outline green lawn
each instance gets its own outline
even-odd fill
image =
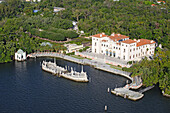
[[[84,59],[86,58],[82,57],[76,55],[72,55],[72,57],[79,59]]]
[[[72,55],[72,57],[79,59],[84,59],[93,60],[89,58],[80,57],[82,56]]]
[[[111,68],[117,69],[122,71],[122,68],[117,66],[112,65],[107,63],[109,65],[110,65]]]

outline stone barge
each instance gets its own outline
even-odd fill
[[[112,93],[116,95],[123,96],[121,97],[127,98],[134,101],[141,99],[144,95],[144,94],[138,92],[132,91],[128,89],[124,88],[116,88],[113,90],[111,90],[111,94]]]
[[[56,74],[60,72],[66,72],[67,70],[61,67],[56,65],[56,64],[52,62],[48,62],[44,61],[42,63],[42,70],[49,72],[55,75]]]
[[[33,53],[26,56],[29,57],[33,58],[40,57],[56,57],[61,58],[65,60],[66,60],[80,64],[85,65],[89,65],[97,69],[108,72],[116,74],[121,75],[131,80],[132,81],[133,81],[131,77],[130,76],[131,73],[129,72],[127,72],[119,70],[112,68],[108,65],[104,63],[102,63],[95,61],[87,59],[78,59],[67,55],[59,54],[61,53],[51,52],[36,52],[38,53]]]
[[[49,72],[55,75],[57,75],[61,77],[66,78],[73,81],[80,82],[88,82],[88,80],[87,73],[85,72],[83,72],[83,66],[82,69],[81,73],[79,72],[73,71],[72,66],[71,68],[71,72],[68,72],[67,67],[66,69],[56,65],[56,63],[49,62],[43,61],[42,66],[42,70]]]
[[[79,82],[88,82],[87,75],[85,71],[84,73],[82,69],[81,73],[74,71],[73,70],[71,67],[71,72],[69,73],[61,73],[60,76],[74,81]]]

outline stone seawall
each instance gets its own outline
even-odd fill
[[[130,76],[131,73],[129,72],[127,72],[119,70],[112,68],[108,65],[104,63],[98,62],[96,60],[82,59],[78,59],[67,55],[59,54],[61,53],[49,52],[40,52],[36,53],[33,53],[26,56],[33,58],[40,57],[56,57],[61,58],[65,60],[66,60],[80,64],[93,66],[94,68],[102,70],[108,72],[116,74],[121,75],[131,80],[132,82],[132,78]]]

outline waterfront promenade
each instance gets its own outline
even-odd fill
[[[75,55],[81,55],[79,56],[84,57],[92,59],[98,62],[100,62],[104,63],[102,62],[107,63],[113,65],[118,66],[118,65],[122,67],[129,67],[132,65],[128,65],[127,62],[128,61],[123,60],[113,57],[108,56],[106,55],[93,53],[91,52],[77,52],[76,50]]]
[[[103,62],[100,62],[99,60],[99,62],[95,60],[85,59],[80,59],[76,58],[66,55],[60,53],[52,52],[38,52],[36,53],[28,54],[27,57],[33,57],[31,58],[42,57],[56,57],[60,58],[73,62],[80,64],[93,66],[94,68],[102,70],[108,72],[116,74],[121,75],[131,80],[132,81],[133,81],[131,77],[130,76],[131,73],[129,72],[127,72],[115,69],[110,67],[111,66]]]

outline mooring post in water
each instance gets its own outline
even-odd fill
[[[108,88],[108,94],[110,92],[110,88]]]
[[[105,105],[105,111],[107,111],[107,105]]]

